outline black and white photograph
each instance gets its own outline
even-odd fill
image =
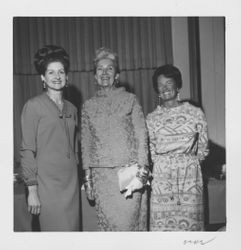
[[[59,14],[17,12],[8,16],[11,38],[9,56],[13,64],[8,64],[10,95],[3,107],[9,105],[10,124],[8,128],[9,138],[3,130],[3,148],[11,148],[4,163],[8,168],[3,183],[8,208],[1,212],[6,220],[5,211],[9,212],[5,236],[13,239],[11,243],[3,242],[3,249],[33,249],[58,249],[165,249],[180,249],[205,247],[209,249],[238,249],[238,238],[233,234],[238,232],[239,187],[232,185],[236,182],[238,171],[237,161],[232,156],[238,157],[238,146],[232,139],[238,140],[238,105],[240,91],[231,81],[237,82],[238,63],[233,62],[240,31],[236,33],[237,41],[233,39],[235,33],[231,27],[239,27],[239,19],[220,11],[216,13],[182,12],[178,15],[173,12],[167,13],[129,14],[113,15],[108,13],[84,15],[59,12]]]
[[[152,231],[200,231],[225,230],[226,221],[225,182],[226,161],[225,156],[225,63],[224,59],[225,45],[225,17],[220,17],[13,17],[14,93],[14,172],[16,180],[14,191],[14,230],[19,231]]]

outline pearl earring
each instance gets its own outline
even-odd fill
[[[177,96],[177,101],[180,102],[181,101],[180,94],[178,91]]]
[[[68,79],[66,79],[65,87],[67,88],[69,85]]]
[[[178,89],[177,97],[177,101],[180,102],[181,101],[180,94],[179,90]]]
[[[45,89],[46,88],[46,84],[44,80],[42,80],[43,88]]]
[[[116,77],[114,81],[114,83],[116,86],[119,82],[119,78]]]
[[[158,95],[158,105],[161,106],[161,97],[162,96]]]

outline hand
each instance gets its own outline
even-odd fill
[[[145,185],[147,184],[148,180],[151,176],[151,174],[149,170],[146,166],[140,166],[140,167],[137,173],[136,177]]]
[[[91,170],[87,170],[85,173],[84,182],[84,186],[87,199],[91,201],[95,200],[94,196],[93,187],[93,183]]]
[[[139,170],[139,173],[141,177],[148,177],[149,175],[149,170],[145,165],[143,168],[142,166]]]
[[[40,201],[37,190],[37,186],[29,186],[28,188],[29,192],[27,201],[28,203],[28,211],[32,214],[36,215],[40,214],[40,210],[41,206]]]
[[[89,181],[84,183],[85,193],[88,200],[93,201],[95,199],[94,196],[92,181],[91,182]]]

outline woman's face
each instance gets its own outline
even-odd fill
[[[116,77],[118,77],[118,74],[116,74],[116,70],[114,64],[112,60],[107,58],[106,58],[99,60],[97,64],[95,77],[97,81],[97,84],[102,88],[108,89],[112,87],[114,83]]]
[[[63,64],[60,62],[52,62],[48,64],[48,65],[44,75],[41,75],[42,81],[44,81],[46,83],[46,87],[53,90],[59,91],[63,89],[66,84],[67,77]]]
[[[165,77],[164,75],[160,75],[157,79],[157,84],[158,92],[160,97],[164,102],[167,101],[175,100],[177,97],[178,91],[178,87],[177,89],[176,83],[174,79]]]

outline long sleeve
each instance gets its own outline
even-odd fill
[[[137,100],[135,96],[133,104],[132,116],[132,120],[134,128],[136,140],[137,140],[138,164],[143,165],[141,166],[148,165],[148,154],[147,137],[147,133],[145,121],[144,116],[142,109]]]
[[[90,140],[91,136],[90,132],[88,116],[87,112],[85,108],[85,105],[83,105],[81,113],[81,142],[82,160],[82,166],[84,171],[90,167],[90,151],[91,147]]]
[[[30,101],[28,101],[25,105],[22,112],[21,120],[22,138],[22,142],[20,150],[21,163],[23,178],[27,186],[28,185],[36,185],[37,183],[37,166],[35,157],[37,152],[36,151],[36,141],[38,125],[39,118],[38,117],[35,109],[34,108],[34,104]]]
[[[155,151],[156,144],[156,140],[154,130],[151,124],[151,123],[150,119],[152,118],[147,117],[147,120],[146,120],[148,132],[149,138],[149,146],[152,162],[155,162],[156,154],[156,149]]]
[[[207,156],[209,152],[208,145],[208,134],[207,123],[206,118],[203,112],[202,112],[200,108],[198,113],[197,111],[197,130],[199,134],[198,141],[198,145],[197,156],[200,160],[204,160],[206,156]]]
[[[76,111],[75,115],[75,119],[76,125],[75,123],[76,127],[76,131],[74,141],[75,139],[75,155],[77,164],[79,164],[79,135],[80,137],[79,133],[78,118],[77,111]]]

